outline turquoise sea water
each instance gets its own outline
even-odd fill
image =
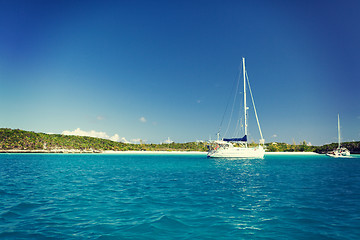
[[[335,159],[324,156],[267,156],[261,160],[242,160],[208,159],[204,156],[190,155],[164,155],[38,154],[0,154],[0,239],[360,239],[360,156],[350,159]]]

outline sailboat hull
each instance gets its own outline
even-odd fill
[[[228,149],[219,149],[210,151],[207,156],[211,158],[264,158],[265,150],[260,146],[261,147],[252,148],[248,148],[236,147]]]
[[[331,157],[338,158],[347,158],[351,157],[350,155],[350,151],[348,149],[344,148],[339,148],[335,150],[327,153],[326,155]]]

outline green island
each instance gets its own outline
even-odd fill
[[[63,153],[67,152],[74,153],[100,153],[106,151],[188,151],[207,152],[207,142],[198,142],[159,144],[134,144],[117,142],[106,139],[82,136],[73,136],[58,134],[37,133],[18,129],[0,128],[0,152],[4,153],[9,152],[50,153]],[[337,148],[337,143],[334,143],[321,146],[310,146],[304,141],[299,144],[276,143],[278,142],[268,143],[265,144],[267,152],[308,152],[325,153]],[[350,150],[351,153],[360,153],[360,141],[354,142],[345,142],[341,145]],[[249,143],[249,145],[257,145],[254,143]]]

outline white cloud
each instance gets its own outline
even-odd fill
[[[109,138],[109,136],[104,132],[97,132],[93,130],[89,131],[89,132],[81,130],[82,129],[78,128],[73,131],[66,130],[61,133],[64,135],[68,135],[83,136],[87,136],[101,138]]]
[[[139,120],[139,121],[144,123],[147,122],[146,118],[145,117],[141,117]]]
[[[132,143],[125,138],[126,137],[122,137],[120,140],[120,142],[127,143]]]
[[[277,134],[272,135],[273,138],[276,138],[277,136]]]
[[[116,134],[108,139],[110,139],[110,140],[118,142],[120,141],[120,136],[117,134]]]
[[[165,142],[164,140],[163,143],[168,144],[175,142],[171,140],[169,136],[167,140],[166,138]]]
[[[78,128],[73,131],[66,130],[61,133],[64,135],[82,136],[96,137],[97,138],[108,139],[114,141],[119,141],[120,139],[119,135],[117,134],[111,137],[109,136],[104,132],[98,132],[94,130],[88,131],[84,131],[79,128]]]
[[[131,143],[133,143],[137,144],[141,143],[141,139],[131,139]]]
[[[97,116],[97,120],[99,120],[100,121],[106,119],[102,116]]]

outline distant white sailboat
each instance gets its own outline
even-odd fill
[[[247,92],[246,83],[247,75],[245,67],[245,58],[242,58],[242,62],[244,86],[244,131],[245,135],[241,138],[224,138],[221,140],[219,140],[219,134],[218,136],[218,140],[210,142],[209,149],[207,156],[213,158],[263,158],[264,156],[265,150],[263,146],[264,142],[255,106],[250,87],[249,88],[251,96],[255,114],[261,138],[259,146],[255,147],[249,147],[247,143],[247,134],[248,136],[247,127],[247,112],[248,108],[246,102],[246,90]],[[240,144],[240,147],[235,147],[231,142],[236,142]]]
[[[350,157],[350,152],[347,148],[343,147],[342,148],[340,143],[341,141],[340,127],[340,123],[339,114],[338,115],[338,148],[334,150],[327,153],[326,155],[332,157],[339,158],[343,158]]]

